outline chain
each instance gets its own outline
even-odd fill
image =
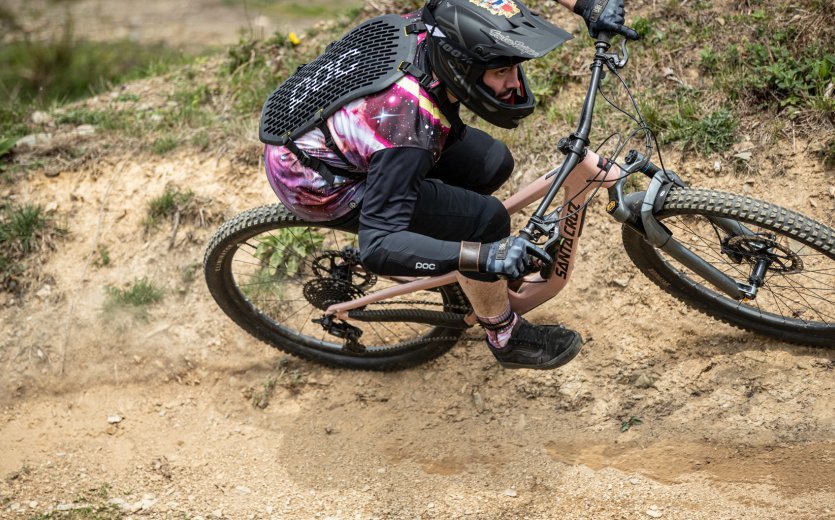
[[[453,305],[430,301],[412,300],[399,300],[397,301],[386,301],[369,303],[368,306],[375,305],[417,305],[440,306],[444,306],[448,309],[467,313],[472,309],[468,306]]]

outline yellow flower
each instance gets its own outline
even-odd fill
[[[301,41],[295,32],[290,32],[288,36],[288,39],[292,45],[296,46],[300,44],[302,42]]]

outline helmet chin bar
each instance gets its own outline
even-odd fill
[[[518,10],[511,15],[493,12],[482,4],[489,3],[470,0],[441,0],[429,2],[423,9],[422,18],[428,29],[427,43],[429,63],[433,71],[448,92],[477,115],[492,124],[505,128],[516,128],[520,120],[532,113],[536,101],[521,68],[518,72],[522,90],[505,102],[498,98],[495,92],[484,84],[482,76],[486,70],[505,67],[543,56],[569,39],[571,35],[535,14],[520,2],[514,2]]]
[[[522,95],[515,99],[510,104],[499,99],[494,91],[483,82],[483,73],[479,73],[474,81],[468,85],[466,98],[460,98],[461,102],[477,115],[491,124],[504,128],[511,129],[516,128],[521,120],[532,113],[535,105],[535,99],[529,88],[523,70],[519,67],[518,72],[519,76],[520,88]]]

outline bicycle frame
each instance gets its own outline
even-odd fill
[[[567,284],[574,266],[574,260],[585,216],[584,204],[588,194],[598,186],[612,187],[622,174],[620,169],[615,165],[601,178],[601,170],[597,167],[598,155],[590,150],[585,159],[573,169],[564,184],[566,202],[561,209],[560,235],[564,240],[555,259],[557,266],[556,274],[546,281],[540,274],[527,275],[519,284],[511,284],[508,293],[512,309],[522,315],[557,295]],[[377,291],[360,298],[331,306],[325,311],[325,315],[334,315],[337,319],[349,320],[348,312],[366,305],[417,291],[430,289],[456,282],[456,271],[435,277],[415,279],[401,285]],[[509,214],[515,214],[547,194],[553,183],[551,177],[558,172],[559,168],[544,175],[507,199],[503,203]]]
[[[648,241],[736,300],[742,300],[756,296],[756,284],[746,285],[731,278],[681,245],[652,215],[657,199],[665,198],[671,185],[685,186],[675,173],[657,168],[639,154],[623,168],[614,163],[606,164],[598,154],[587,148],[596,96],[605,66],[622,68],[629,59],[625,39],[621,45],[621,52],[610,54],[608,38],[604,36],[595,44],[596,52],[591,68],[591,78],[576,132],[560,142],[559,150],[567,156],[562,164],[523,188],[502,203],[511,216],[540,199],[539,204],[520,235],[535,242],[547,237],[542,247],[554,257],[554,263],[541,271],[509,284],[508,295],[512,309],[519,314],[524,314],[556,296],[567,284],[571,275],[585,218],[586,203],[590,194],[600,188],[608,188],[610,202],[607,211],[618,221],[642,233]],[[444,275],[427,278],[395,278],[401,285],[378,291],[350,301],[331,305],[324,315],[347,321],[352,319],[349,312],[367,305],[418,291],[431,289],[457,281],[456,271]],[[625,196],[623,188],[628,177],[640,171],[652,179],[647,191]],[[710,221],[729,235],[753,235],[751,231],[734,220],[717,218]],[[563,203],[558,209],[559,215],[546,214],[560,189],[564,189]],[[476,322],[472,311],[464,320],[468,326]]]

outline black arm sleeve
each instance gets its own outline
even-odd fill
[[[372,155],[369,167],[359,226],[359,242],[362,262],[370,270],[379,274],[407,276],[443,274],[457,269],[460,243],[440,240],[408,231],[420,193],[420,186],[433,164],[431,152],[418,148],[393,148],[379,151]]]

